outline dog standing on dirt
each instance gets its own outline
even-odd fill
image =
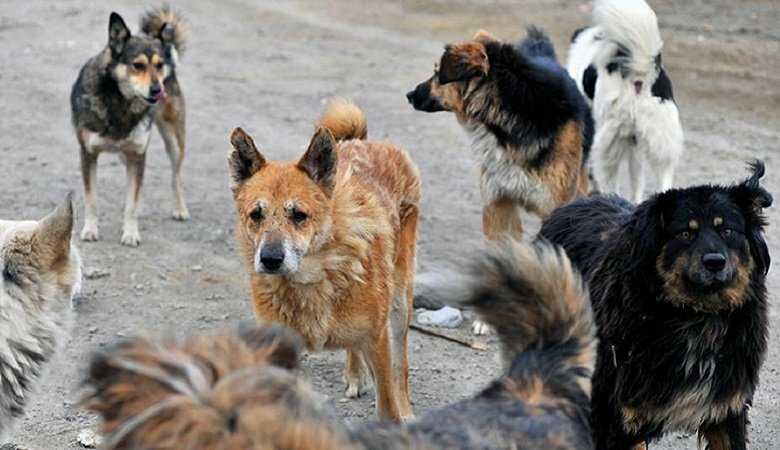
[[[2,269],[2,288],[0,292],[0,446],[11,436],[13,422],[24,414],[25,409],[46,368],[69,335],[72,323],[72,299],[79,292],[81,281],[81,262],[78,252],[71,242],[73,223],[72,199],[71,195],[51,213],[39,221],[0,221],[0,261]]]
[[[237,236],[250,276],[253,304],[257,319],[282,323],[301,333],[309,349],[342,348],[348,350],[345,373],[347,397],[360,396],[373,374],[379,417],[405,420],[412,417],[408,388],[407,335],[412,309],[420,183],[418,171],[406,153],[389,143],[366,141],[366,124],[364,114],[352,103],[333,100],[321,120],[306,152],[298,162],[283,163],[267,161],[244,130],[236,129],[231,136],[233,150],[229,157],[233,193],[238,213]]]
[[[71,93],[72,120],[80,147],[81,162],[86,210],[81,239],[87,241],[98,241],[97,182],[97,159],[101,152],[118,153],[126,167],[128,187],[125,205],[121,244],[137,247],[141,241],[137,219],[137,210],[140,200],[146,153],[151,134],[152,121],[156,125],[163,139],[172,167],[172,180],[175,204],[172,217],[177,220],[187,220],[189,216],[183,193],[180,173],[185,149],[185,110],[184,99],[176,77],[178,54],[184,49],[187,27],[183,20],[167,6],[147,13],[141,17],[141,35],[134,36],[118,14],[112,12],[109,22],[109,41],[107,47],[83,66]]]
[[[415,109],[427,112],[451,111],[471,138],[473,149],[481,159],[481,192],[484,204],[482,218],[483,233],[490,242],[509,236],[521,240],[523,230],[520,214],[523,210],[545,217],[555,208],[588,191],[587,160],[593,134],[593,122],[588,104],[569,75],[557,62],[553,44],[541,29],[530,27],[526,38],[519,45],[498,41],[482,30],[470,41],[447,46],[432,77],[407,94],[408,99]],[[471,327],[476,334],[486,334],[489,329],[476,320]],[[443,299],[432,303],[446,303],[448,299]],[[435,289],[424,289],[435,295]]]
[[[616,196],[597,196],[579,200],[555,211],[543,224],[540,236],[563,247],[589,283],[599,337],[599,350],[593,381],[592,423],[597,450],[624,450],[644,448],[644,444],[672,431],[698,432],[700,440],[707,440],[709,450],[746,449],[748,414],[767,348],[767,296],[765,280],[771,260],[763,234],[766,223],[762,210],[772,204],[772,196],[758,184],[764,173],[764,163],[755,163],[748,181],[731,186],[706,185],[667,191],[654,196],[636,207]]]
[[[644,0],[600,0],[595,3],[593,26],[577,31],[572,39],[567,68],[581,90],[592,102],[596,131],[593,144],[594,171],[599,188],[604,192],[618,192],[618,175],[621,164],[627,161],[631,186],[630,197],[636,204],[643,200],[646,169],[649,165],[657,178],[656,189],[664,191],[672,187],[674,172],[684,148],[684,137],[677,106],[674,99],[672,83],[662,65],[662,42],[655,13]]]
[[[453,279],[455,295],[476,309],[497,331],[508,371],[475,396],[424,415],[420,420],[405,425],[377,422],[346,427],[323,408],[321,400],[294,370],[298,366],[299,339],[288,329],[273,325],[181,340],[153,341],[137,338],[119,344],[94,356],[85,383],[90,389],[84,404],[102,417],[102,432],[106,439],[106,449],[169,449],[174,448],[240,450],[283,449],[312,450],[423,449],[592,450],[588,418],[591,377],[595,355],[594,325],[586,291],[562,250],[548,246],[533,247],[514,243],[480,260],[473,272]]]

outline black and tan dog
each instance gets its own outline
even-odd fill
[[[407,424],[377,422],[350,428],[331,418],[309,386],[294,372],[301,343],[288,329],[273,325],[214,336],[200,336],[181,341],[156,342],[138,338],[125,342],[93,357],[86,383],[91,389],[85,405],[101,415],[107,449],[162,449],[185,448],[192,450],[335,449],[592,449],[588,420],[590,379],[595,353],[594,329],[588,298],[581,281],[562,251],[546,246],[534,248],[515,244],[484,259],[472,276],[461,276],[468,301],[499,333],[509,371],[472,398],[426,414],[418,421]]]
[[[773,197],[758,184],[765,166],[757,162],[748,181],[732,186],[707,185],[666,191],[635,207],[616,196],[584,198],[557,210],[542,224],[541,237],[563,246],[589,283],[600,340],[596,371],[594,375],[592,422],[597,449],[612,450],[639,448],[668,432],[682,430],[697,431],[711,450],[746,449],[747,413],[753,397],[767,345],[767,299],[765,279],[771,259],[762,233],[766,224],[761,210],[771,205]]]
[[[174,199],[173,217],[177,220],[187,220],[189,215],[183,194],[180,172],[185,150],[185,108],[183,96],[176,77],[177,56],[184,48],[187,31],[187,24],[167,6],[147,13],[141,18],[141,35],[132,35],[122,18],[116,13],[111,14],[109,22],[109,41],[107,47],[83,66],[71,92],[72,120],[80,147],[82,173],[85,193],[85,221],[81,236],[82,240],[93,241],[99,238],[96,191],[98,155],[103,152],[118,152],[126,167],[128,185],[121,243],[130,246],[138,246],[141,240],[138,228],[137,213],[152,122],[156,125],[163,139],[172,167]]]
[[[499,41],[481,30],[472,40],[447,46],[431,78],[420,84],[406,96],[415,109],[426,112],[451,111],[472,139],[472,146],[481,159],[481,190],[483,198],[483,232],[490,241],[507,234],[519,240],[522,234],[521,209],[545,217],[556,207],[573,199],[579,193],[586,193],[588,189],[586,161],[593,134],[593,124],[588,105],[573,80],[557,61],[552,43],[542,30],[530,26],[527,38],[518,45]]]

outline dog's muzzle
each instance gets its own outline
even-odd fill
[[[435,98],[430,95],[430,85],[428,81],[420,84],[413,90],[408,92],[406,95],[408,102],[413,106],[415,110],[426,112],[438,112],[446,110],[441,103]]]

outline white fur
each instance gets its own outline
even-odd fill
[[[599,0],[594,9],[594,26],[581,32],[571,47],[567,68],[583,93],[582,76],[588,65],[593,64],[598,74],[592,105],[592,110],[596,128],[592,150],[595,177],[600,190],[607,192],[616,192],[638,203],[644,199],[646,170],[648,166],[655,175],[657,190],[662,191],[672,188],[674,171],[684,148],[684,137],[676,104],[670,100],[664,101],[652,95],[651,89],[660,74],[654,60],[663,48],[655,14],[643,0]],[[628,71],[625,78],[619,69],[609,74],[606,67],[621,45],[630,52],[630,57],[624,61]],[[620,192],[618,180],[619,168],[625,163],[629,166],[630,192]],[[640,92],[636,91],[637,82],[641,83]]]

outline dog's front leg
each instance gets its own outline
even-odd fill
[[[127,184],[127,192],[124,211],[123,231],[120,244],[128,246],[135,247],[139,245],[141,241],[138,225],[137,214],[137,210],[140,200],[141,190],[145,166],[145,152],[138,153],[132,152],[122,153],[122,158],[126,166]]]
[[[97,202],[96,198],[97,168],[98,153],[91,151],[82,143],[81,146],[81,165],[84,188],[85,215],[83,228],[80,236],[83,241],[95,241],[99,240],[98,221]]]
[[[707,442],[706,450],[745,450],[747,441],[747,408],[744,408],[741,413],[731,414],[723,421],[719,423],[702,425],[699,430],[699,439]]]
[[[374,377],[377,415],[381,419],[387,419],[399,422],[404,422],[413,418],[411,414],[411,406],[403,404],[404,400],[408,403],[408,399],[404,399],[399,384],[399,380],[395,380],[391,353],[393,350],[390,341],[390,332],[388,325],[381,333],[377,340],[366,350],[365,355]]]

